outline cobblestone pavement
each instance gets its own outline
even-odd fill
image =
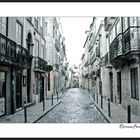
[[[74,89],[70,89],[63,98],[61,104],[60,104],[53,109],[46,115],[41,119],[37,122],[40,123],[107,123],[107,121],[105,118],[99,111],[95,106],[93,103],[93,102],[89,96],[88,93],[81,89],[77,88],[72,88]]]

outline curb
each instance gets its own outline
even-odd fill
[[[88,92],[88,94],[96,107],[105,118],[109,124],[110,123],[111,123],[110,119],[104,114],[94,101],[90,94]]]
[[[48,110],[37,119],[32,123],[35,123],[39,120],[49,112],[56,106],[60,104],[62,102],[60,101],[57,103]]]

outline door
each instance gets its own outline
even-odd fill
[[[119,98],[119,104],[121,104],[122,98],[121,85],[121,72],[117,72],[117,90]]]
[[[22,107],[22,73],[21,72],[17,72],[16,77],[16,109],[18,109]]]
[[[109,73],[110,81],[110,97],[112,103],[113,101],[113,76],[112,72]]]
[[[4,72],[0,71],[0,116],[5,115],[6,111],[6,72]]]
[[[31,82],[31,68],[28,68],[27,71],[27,102],[28,104],[31,100],[30,101],[30,96]]]

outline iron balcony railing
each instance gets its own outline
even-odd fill
[[[29,50],[26,49],[20,45],[18,45],[18,44],[7,37],[1,34],[0,35],[0,62],[5,64],[7,65],[11,65],[23,67],[27,67],[28,66],[29,58]]]
[[[114,60],[115,58],[121,55],[123,55],[123,49],[122,45],[123,47],[122,42],[122,33],[120,33],[120,35],[119,33],[110,45],[110,53],[109,51],[110,57],[110,61]]]
[[[124,48],[124,53],[127,53],[131,51],[140,51],[140,27],[139,26],[131,27],[131,25],[123,34],[124,42],[124,46],[123,50]]]
[[[43,71],[41,72],[47,71],[47,61],[46,61],[39,57],[34,57],[34,67],[35,71]]]
[[[61,73],[64,77],[66,74],[67,73],[63,70],[61,70]]]
[[[124,55],[130,52],[136,52],[140,51],[140,27],[138,26],[131,27],[131,26],[122,34],[123,33],[118,34],[111,44],[110,45],[110,52],[109,50],[110,57],[110,61],[112,61],[116,58],[120,56],[126,56]]]

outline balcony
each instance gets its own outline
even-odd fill
[[[110,27],[111,29],[112,23],[111,18],[109,17],[105,17],[104,20],[104,25],[105,31],[109,31]]]
[[[45,72],[47,69],[47,62],[41,58],[39,57],[34,57],[34,71],[37,72]]]
[[[67,73],[63,70],[61,70],[61,73],[64,77],[66,74]]]
[[[87,67],[88,65],[88,60],[86,60],[84,64],[84,67]]]
[[[109,55],[111,64],[115,66],[113,67],[117,67],[123,65],[123,64],[126,60],[126,59],[123,52],[123,35],[121,32],[120,35],[119,33],[110,45],[109,47],[110,47]]]
[[[90,75],[91,75],[91,78],[95,80],[96,80],[97,77],[96,72],[97,71],[93,70]]]
[[[139,62],[139,58],[138,56],[140,53],[140,35],[139,37],[140,31],[140,27],[129,27],[122,35],[122,33],[117,36],[113,41],[110,46],[110,61],[113,66],[117,68],[118,67],[120,67],[125,64],[135,63],[137,59]]]
[[[100,57],[100,48],[98,47],[96,47],[94,54],[93,52],[90,58],[90,64],[92,65],[95,61],[97,57]]]
[[[109,53],[107,52],[104,58],[104,63],[106,68],[112,68],[112,65],[110,64]]]
[[[15,42],[5,36],[1,34],[0,35],[0,63],[4,65],[11,65],[15,67],[19,67],[24,68],[28,67],[29,63],[29,51],[23,47],[19,45]]]
[[[133,54],[139,54],[140,52],[140,27],[130,27],[124,32],[123,36],[124,40],[124,53],[126,56],[127,57],[128,57]]]
[[[100,57],[100,47],[96,47],[96,57]]]

